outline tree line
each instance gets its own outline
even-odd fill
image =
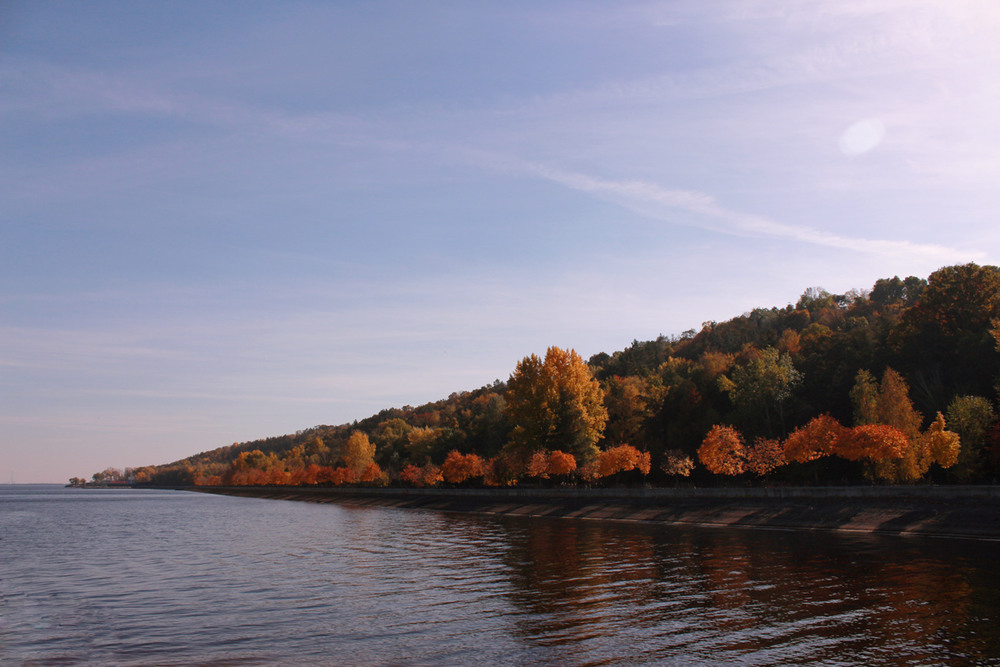
[[[135,482],[163,485],[481,485],[815,483],[979,483],[991,481],[1000,473],[1000,425],[996,406],[1000,381],[1000,267],[969,264],[941,268],[926,278],[881,278],[871,289],[835,294],[809,287],[794,305],[754,310],[725,322],[707,322],[680,335],[639,342],[613,354],[599,353],[585,361],[574,351],[551,346],[543,356],[531,354],[519,362],[508,379],[417,407],[390,408],[351,424],[315,427],[287,435],[234,444],[171,463],[129,470]]]

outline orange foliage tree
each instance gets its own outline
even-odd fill
[[[763,476],[787,463],[782,443],[778,439],[757,438],[748,450],[747,455],[746,469],[756,475]]]
[[[527,465],[526,472],[527,477],[536,477],[542,479],[547,479],[551,476],[565,476],[577,470],[577,463],[574,455],[558,450],[550,452],[539,451],[533,453]]]
[[[279,479],[285,474],[281,462],[273,452],[265,454],[259,449],[246,452],[242,452],[231,462],[230,466],[223,474],[220,481],[224,484],[238,486],[265,485],[285,482]]]
[[[440,467],[429,462],[423,466],[416,466],[412,464],[406,465],[401,472],[400,476],[401,480],[414,486],[427,487],[434,486],[444,480]]]
[[[629,444],[621,444],[602,451],[599,456],[597,469],[599,477],[607,477],[624,471],[638,470],[644,475],[648,475],[651,468],[651,458],[649,452],[642,452]]]
[[[862,424],[846,431],[840,442],[836,452],[841,457],[854,461],[864,458],[876,463],[901,458],[909,447],[909,441],[906,435],[900,429],[884,424]]]
[[[697,452],[699,461],[712,473],[732,476],[739,475],[745,472],[747,455],[744,441],[740,433],[730,426],[715,425],[707,434]]]
[[[784,444],[784,455],[787,460],[803,463],[828,455],[836,453],[842,439],[848,430],[829,414],[824,414],[810,420],[807,424],[794,430],[788,437]]]
[[[572,474],[577,468],[577,461],[573,455],[559,450],[555,450],[549,454],[547,462],[548,466],[547,471],[548,475],[557,476]]]
[[[873,464],[872,471],[876,477],[892,482],[912,482],[923,476],[928,470],[932,462],[926,438],[921,438],[920,427],[923,419],[921,414],[915,409],[909,397],[909,388],[902,376],[892,368],[887,368],[884,372],[880,383],[876,386],[874,377],[864,369],[858,373],[851,395],[856,425],[882,424],[897,428],[907,439],[899,455],[869,457]],[[863,443],[866,437],[862,434],[861,438]]]
[[[476,454],[468,454],[464,455],[455,450],[450,451],[441,467],[441,474],[444,481],[454,484],[459,484],[467,480],[484,476],[486,462]]]
[[[542,479],[548,479],[548,465],[549,457],[547,452],[543,451],[537,451],[533,453],[528,461],[525,474],[529,477],[536,477]]]

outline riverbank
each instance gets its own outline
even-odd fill
[[[810,530],[1000,540],[1000,487],[986,486],[949,487],[917,486],[913,487],[809,487],[681,489],[437,489],[282,487],[193,487],[188,490],[234,496],[340,504],[512,516],[636,522],[666,525],[796,530]]]

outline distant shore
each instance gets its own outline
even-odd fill
[[[781,487],[763,488],[711,488],[535,489],[531,488],[467,489],[303,487],[188,487],[192,491],[245,497],[495,515],[615,521],[663,525],[825,531],[1000,540],[1000,486]]]

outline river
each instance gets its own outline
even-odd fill
[[[0,486],[0,665],[680,665],[703,664],[788,665],[955,665],[1000,663],[1000,542],[635,525],[585,520],[500,517],[217,496],[173,491],[70,489],[48,485]]]

